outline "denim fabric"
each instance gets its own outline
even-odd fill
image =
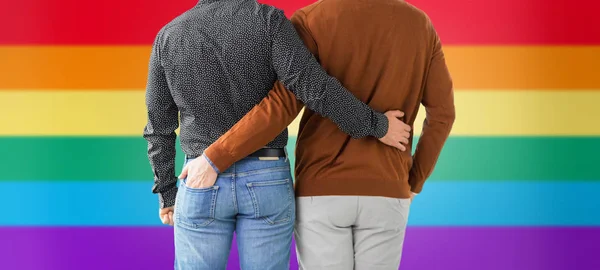
[[[198,189],[186,187],[183,179],[176,197],[175,212],[175,269],[188,270],[213,270],[226,269],[234,232],[236,233],[241,266],[242,270],[289,270],[290,253],[295,215],[295,200],[289,162],[285,157],[272,161],[262,161],[257,158],[250,157],[236,163],[220,175],[213,187]]]

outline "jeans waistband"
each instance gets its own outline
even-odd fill
[[[287,161],[288,157],[288,153],[286,148],[261,148],[255,152],[244,158],[244,159],[251,158],[275,158],[280,157],[278,158],[283,158]],[[185,159],[194,159],[200,156],[195,156],[185,155]]]

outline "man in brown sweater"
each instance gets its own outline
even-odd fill
[[[455,116],[452,81],[446,65],[440,41],[427,15],[406,2],[397,0],[321,0],[296,12],[291,19],[302,39],[328,73],[336,78],[359,99],[378,111],[400,109],[405,113],[404,121],[412,127],[421,103],[426,108],[426,119],[415,152],[399,150],[381,143],[375,138],[353,139],[343,132],[331,121],[307,109],[302,116],[296,148],[296,183],[297,209],[296,238],[299,262],[302,269],[398,269],[410,205],[414,194],[421,192],[425,181],[432,172],[438,157],[450,132]],[[277,84],[268,96],[231,129],[205,151],[205,155],[219,171],[223,171],[236,162],[264,146],[291,123],[304,107],[282,84]],[[206,164],[204,176],[207,182],[213,181],[217,174]],[[412,146],[412,132],[407,149]]]

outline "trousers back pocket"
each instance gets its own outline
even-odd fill
[[[214,221],[217,197],[219,186],[213,186],[208,188],[196,189],[187,187],[183,184],[176,198],[175,211],[175,216],[176,222],[183,226],[194,228],[205,226],[207,226]]]
[[[266,223],[270,224],[287,223],[292,221],[294,207],[294,194],[290,179],[285,179],[283,180],[277,180],[246,183],[247,187],[253,203],[255,214],[255,218],[262,218]]]

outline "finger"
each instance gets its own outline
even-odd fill
[[[390,144],[389,145],[398,149],[402,151],[406,151],[404,150],[406,149],[404,145],[403,145],[399,142],[395,141],[394,143]]]
[[[185,177],[181,179],[184,180],[186,186],[191,187],[196,180],[196,176],[195,169],[193,166],[189,166],[185,172]]]
[[[406,147],[402,144],[398,142],[398,147],[399,145],[398,149],[400,149],[402,151],[406,151]]]
[[[404,123],[404,130],[410,132],[412,130],[411,126],[408,125]]]
[[[402,111],[396,110],[392,110],[394,111],[390,111],[390,114],[395,117],[398,118],[400,118],[404,116],[404,113]]]
[[[407,138],[401,137],[399,140],[400,143],[404,145],[408,144],[409,142]]]
[[[395,140],[391,139],[391,136],[387,136],[385,137],[381,139],[380,138],[380,142],[392,147],[396,147],[395,142]]]
[[[174,224],[173,212],[169,212],[168,217],[169,215],[169,225],[173,226]]]
[[[178,177],[180,179],[185,179],[183,178],[187,177],[188,171],[188,165],[184,166],[184,167],[181,173]]]
[[[401,151],[405,151],[406,150],[405,146],[398,142],[394,147],[395,147]]]
[[[167,224],[168,223],[167,216],[165,215],[161,215],[160,220],[161,218],[161,222],[164,224]]]

